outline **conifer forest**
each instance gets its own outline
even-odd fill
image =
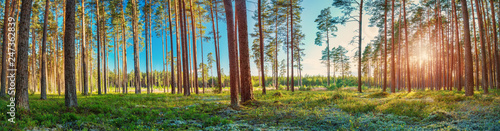
[[[500,130],[500,0],[0,0],[0,130],[80,130],[84,131],[131,130],[206,130],[210,131],[227,130],[293,130],[333,131],[338,130],[371,131],[376,130]]]

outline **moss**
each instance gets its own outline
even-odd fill
[[[443,111],[438,110],[440,111],[435,111],[430,114],[429,116],[422,120],[425,121],[431,122],[436,121],[446,121],[451,119],[455,117],[447,112]]]
[[[275,97],[283,97],[283,94],[281,92],[277,92],[272,95]]]
[[[390,94],[386,92],[379,92],[377,93],[373,93],[368,95],[367,98],[385,98],[389,96]]]

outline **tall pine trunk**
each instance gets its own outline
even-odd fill
[[[47,32],[48,16],[50,0],[46,0],[45,7],[44,19],[43,32],[42,42],[41,57],[40,67],[41,71],[40,83],[41,87],[41,99],[43,100],[47,99],[47,65],[46,61],[47,61],[46,51],[47,35],[48,35]]]
[[[359,62],[358,67],[358,92],[362,93],[361,85],[362,87],[361,78],[361,64],[362,50],[361,52],[362,46],[362,16],[363,4],[363,0],[361,0],[360,4],[359,7],[360,5],[359,11],[360,9],[359,14],[360,12],[359,17],[359,39],[358,37],[359,41],[359,52],[358,52],[359,57],[358,64]]]
[[[239,104],[238,103],[238,85],[236,77],[238,72],[237,71],[237,59],[236,54],[237,52],[235,46],[235,35],[233,35],[235,31],[234,29],[233,12],[232,1],[230,0],[224,0],[224,4],[226,16],[227,29],[228,45],[229,58],[230,70],[230,86],[231,106],[234,108],[238,108]]]
[[[98,90],[98,94],[100,95],[102,94],[101,87],[101,51],[100,47],[101,49],[100,43],[101,45],[100,30],[101,30],[100,25],[100,20],[99,13],[100,15],[99,8],[99,1],[101,0],[96,0],[96,16],[97,22],[96,20],[97,30],[96,28],[97,34],[97,62],[98,66],[97,71]]]
[[[18,43],[17,47],[18,49],[16,78],[15,83],[16,84],[15,103],[17,109],[23,109],[29,111],[30,109],[29,104],[28,83],[29,85],[28,64],[29,40],[29,33],[32,5],[32,0],[22,0],[21,11],[19,25],[19,31],[17,37]],[[12,18],[9,22],[15,22],[11,20],[16,20]],[[12,47],[7,48],[15,48],[15,43]],[[14,26],[9,28],[15,28]],[[4,48],[6,47],[8,46],[4,46]],[[9,42],[10,43],[13,41]]]
[[[199,94],[198,83],[198,74],[197,70],[198,70],[196,63],[197,65],[197,52],[196,35],[196,31],[195,16],[193,13],[193,7],[194,9],[192,2],[193,4],[192,0],[190,0],[190,5],[191,23],[192,32],[193,50],[193,64],[194,76],[193,80],[194,80],[195,92],[197,94]]]
[[[241,89],[240,87],[241,95],[242,102],[246,102],[254,99],[253,94],[253,89],[251,76],[250,69],[250,61],[249,54],[248,41],[247,16],[246,9],[247,11],[246,4],[246,0],[236,0],[235,5],[238,11],[236,12],[236,16],[238,20],[239,45],[240,57],[240,65],[241,85],[240,83]]]
[[[8,19],[10,16],[9,10],[10,2],[12,0],[5,0],[4,15],[3,31],[2,52],[2,56],[7,56],[7,50],[8,44],[5,43],[8,43],[8,23],[9,23]],[[5,96],[6,94],[6,73],[7,75],[6,57],[2,57],[1,60],[2,60],[1,65],[2,65],[1,78],[1,83],[0,88],[1,86],[0,95],[1,96]]]
[[[486,55],[485,38],[485,33],[484,29],[482,13],[480,9],[480,4],[478,0],[474,0],[476,4],[476,12],[478,16],[479,29],[480,37],[481,50],[482,68],[482,84],[483,90],[485,94],[488,93],[488,77],[487,72]]]
[[[140,76],[139,56],[139,50],[138,31],[138,23],[137,18],[138,14],[136,8],[137,10],[137,2],[136,4],[135,0],[132,0],[132,25],[134,50],[134,68],[135,72],[134,73],[135,77],[134,81],[135,91],[136,94],[140,94],[141,93],[140,82],[141,81]]]
[[[75,11],[76,1],[72,0],[67,0],[66,3],[66,18],[67,18],[65,22],[64,49],[64,54],[65,58],[64,62],[65,84],[65,106],[68,107],[76,107],[78,106],[77,101],[76,89],[76,85],[75,80],[76,82],[75,69]]]
[[[173,34],[172,27],[171,10],[171,1],[169,0],[167,0],[168,7],[168,11],[169,27],[170,41],[171,49],[170,53],[171,61],[171,93],[174,94],[175,94],[175,89],[176,85],[175,80],[174,60],[174,56],[173,54],[174,50],[173,45]]]
[[[394,1],[396,0],[392,0],[392,4],[391,19],[391,45],[392,43],[391,50],[391,84],[391,92],[394,93],[395,93],[396,82],[396,78],[395,73],[396,73],[395,60],[396,55],[395,52],[395,33],[394,35],[395,26],[394,21],[395,17],[394,16],[395,12]]]
[[[122,91],[124,94],[128,93],[128,89],[127,82],[128,84],[127,67],[127,54],[126,47],[127,49],[125,26],[125,19],[124,8],[123,6],[124,2],[125,1],[121,0],[120,4],[122,20],[121,26],[122,34],[122,52],[123,60],[122,58],[123,66],[123,79],[122,83],[123,87]]]

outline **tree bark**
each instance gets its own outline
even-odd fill
[[[469,20],[469,16],[467,6],[467,2],[464,0],[461,1],[462,7],[463,20],[464,28],[464,33],[465,59],[465,95],[468,96],[472,96],[474,88],[473,89],[474,84],[473,69],[472,55],[471,50],[471,46]]]
[[[395,74],[396,72],[395,63],[395,59],[396,55],[394,49],[395,51],[395,36],[394,31],[395,29],[394,18],[395,20],[394,13],[395,15],[394,10],[395,12],[394,1],[396,0],[392,0],[392,5],[391,18],[391,45],[392,43],[391,50],[391,84],[391,92],[394,93],[395,93],[396,82],[396,78]]]
[[[76,107],[78,106],[77,102],[76,87],[75,79],[76,81],[75,72],[75,11],[76,1],[72,0],[67,0],[66,3],[66,17],[68,18],[65,22],[64,48],[64,55],[65,60],[64,64],[65,68],[65,78],[64,76],[65,82],[65,103],[66,107]]]
[[[1,79],[1,84],[0,97],[6,95],[6,78],[7,70],[6,61],[7,61],[6,57],[3,57],[3,56],[7,56],[7,49],[8,45],[5,43],[8,43],[8,19],[10,16],[8,11],[11,9],[9,9],[11,0],[5,0],[4,15],[3,35],[3,39],[2,43],[3,43],[2,49],[2,59],[1,66],[2,64]]]
[[[84,84],[84,89],[83,93],[84,95],[88,95],[88,73],[86,65],[87,65],[86,60],[86,52],[85,54],[86,46],[85,48],[86,44],[85,31],[86,31],[85,26],[85,2],[86,1],[82,0],[81,4],[82,8],[82,32],[83,32],[81,36],[82,42],[81,46],[82,50],[81,54],[82,56],[81,60],[82,72],[83,76],[82,80]]]
[[[134,72],[135,77],[134,81],[135,91],[136,94],[140,94],[141,93],[140,82],[141,81],[140,77],[140,73],[139,56],[139,51],[138,32],[138,23],[137,18],[138,14],[136,10],[137,8],[137,3],[133,0],[131,1],[132,5],[132,25],[133,35],[134,53],[134,66],[135,74]]]
[[[241,82],[240,86],[242,86],[241,89],[241,96],[242,102],[246,102],[254,99],[253,94],[253,87],[251,79],[250,66],[249,52],[248,43],[248,32],[247,25],[246,0],[236,0],[235,4],[238,11],[237,12],[236,16],[238,20],[239,45],[240,57],[240,68]]]
[[[149,58],[149,44],[150,44],[148,39],[149,39],[149,20],[149,9],[148,0],[145,0],[144,3],[145,13],[144,11],[145,18],[145,22],[146,22],[144,27],[145,37],[145,46],[146,56],[145,54],[146,62],[146,76],[145,80],[146,80],[147,94],[150,94],[150,84],[151,78],[150,80]]]
[[[492,21],[493,29],[492,27],[493,33],[493,40],[494,40],[492,44],[493,44],[494,48],[493,50],[494,54],[494,59],[492,59],[492,64],[494,63],[496,66],[496,80],[494,80],[496,85],[497,89],[500,88],[500,60],[497,59],[499,58],[498,51],[498,45],[497,28],[496,24],[497,25],[495,13],[494,11],[495,11],[494,1],[492,0],[490,0],[491,13],[492,17]]]
[[[47,99],[47,65],[46,60],[47,62],[46,50],[47,32],[48,16],[50,0],[46,0],[45,7],[44,19],[43,32],[42,42],[41,57],[40,69],[41,71],[40,83],[41,87],[41,100],[43,100]]]
[[[19,30],[17,38],[18,42],[17,49],[18,47],[17,68],[15,81],[16,87],[15,100],[16,109],[23,109],[29,111],[30,109],[29,104],[28,83],[29,85],[28,64],[29,40],[29,33],[32,5],[32,0],[22,0],[21,11],[19,25]],[[10,48],[15,48],[15,43],[11,43],[12,41],[8,44]],[[13,67],[13,63],[9,63],[13,69],[17,67]],[[3,65],[4,68],[8,65]],[[4,46],[5,49],[8,46]],[[9,22],[14,22],[13,20]],[[15,28],[14,26],[10,28]],[[11,76],[9,74],[9,79]],[[13,94],[8,94],[11,95]]]
[[[294,18],[293,11],[293,4],[292,0],[290,0],[290,15],[291,31],[291,53],[292,51],[291,56],[291,78],[292,76],[291,81],[291,91],[294,92],[294,80],[293,61],[294,61],[293,57],[294,55],[293,50],[294,44],[293,23],[293,16]],[[264,68],[261,69],[264,70]]]
[[[122,85],[123,83],[123,88],[122,90],[124,94],[128,93],[128,89],[127,82],[128,84],[127,67],[127,50],[126,52],[127,45],[126,40],[125,23],[125,16],[123,4],[124,2],[125,1],[121,0],[120,5],[120,6],[122,13],[122,21],[121,25],[122,31],[122,52],[123,60],[122,58],[123,66],[123,78]]]
[[[485,33],[484,29],[482,13],[480,9],[480,5],[478,0],[474,0],[476,4],[476,9],[478,17],[479,28],[480,38],[481,49],[482,65],[482,85],[484,93],[487,94],[488,92],[488,77],[487,72],[486,57],[487,53],[486,55],[485,38]]]
[[[237,79],[235,79],[238,73],[236,69],[237,67],[237,59],[236,54],[237,52],[235,46],[234,29],[233,12],[232,1],[230,0],[224,0],[224,4],[226,16],[227,30],[228,43],[228,47],[230,66],[230,86],[231,106],[234,108],[238,108],[239,104],[238,103],[238,90]]]
[[[175,94],[175,87],[176,85],[175,80],[175,76],[173,75],[175,75],[174,71],[175,73],[174,66],[174,58],[173,51],[174,53],[173,42],[173,36],[172,27],[171,10],[171,4],[170,0],[167,0],[168,8],[169,27],[170,34],[170,38],[171,52],[170,51],[171,55],[171,89],[172,87],[171,92],[173,94]]]
[[[383,63],[384,61],[383,78],[383,88],[382,86],[383,92],[386,92],[387,84],[387,15],[388,9],[387,4],[387,0],[385,0],[384,9],[384,50],[383,48],[384,54],[384,58]],[[371,80],[368,80],[368,84],[369,82]]]
[[[359,62],[358,67],[358,92],[361,93],[362,93],[361,85],[362,87],[361,78],[361,60],[362,54],[361,56],[362,50],[361,52],[362,48],[362,18],[363,2],[363,0],[361,0],[360,5],[358,6],[360,6],[359,23],[359,52],[358,52],[359,57],[358,64]]]
[[[101,53],[100,46],[101,42],[100,33],[100,20],[99,13],[100,15],[99,8],[99,1],[101,0],[96,0],[96,19],[97,19],[96,23],[97,29],[96,28],[97,34],[97,60],[98,66],[97,70],[98,78],[97,76],[98,86],[98,95],[99,95],[103,94],[101,92]]]
[[[410,72],[410,68],[409,59],[410,56],[408,48],[409,47],[408,36],[408,30],[406,16],[406,0],[403,0],[404,17],[405,34],[405,38],[406,48],[405,46],[406,54],[406,65],[407,77],[406,75],[407,82],[406,82],[408,86],[407,85],[408,91],[409,92],[411,92],[411,81],[410,76],[411,76]]]
[[[194,78],[195,93],[198,94],[199,94],[198,78],[198,74],[197,69],[198,71],[197,64],[197,52],[196,35],[196,31],[195,16],[193,13],[193,7],[194,9],[192,2],[193,4],[192,0],[190,0],[190,5],[191,21],[192,27],[191,25],[192,30],[193,48],[193,62]]]
[[[258,0],[258,17],[259,35],[259,43],[260,49],[259,47],[260,53],[260,72],[262,87],[263,88],[262,91],[263,91],[262,94],[266,94],[265,74],[264,73],[265,69],[264,68],[264,50],[263,52],[264,46],[263,34],[262,27],[262,9],[261,0]]]

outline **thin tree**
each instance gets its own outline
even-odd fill
[[[213,29],[215,50],[216,58],[217,75],[218,79],[218,89],[217,93],[222,93],[222,78],[220,64],[220,58],[219,53],[220,53],[219,49],[218,28],[215,27],[218,27],[217,8],[217,4],[215,0],[212,0],[211,3],[210,7],[211,11],[212,29]],[[214,8],[214,3],[215,5],[215,11]],[[214,15],[214,11],[215,13],[215,18]]]
[[[82,80],[84,84],[84,89],[83,93],[84,95],[88,95],[88,75],[86,59],[86,52],[85,54],[86,46],[85,48],[86,44],[85,31],[86,31],[85,26],[85,0],[82,0],[81,4],[82,8],[82,25],[81,23],[82,29],[82,34],[81,38],[82,40],[81,49],[82,47],[81,56],[82,56],[81,60],[82,72],[83,76]]]
[[[482,85],[484,93],[487,94],[488,92],[488,77],[487,72],[486,57],[487,53],[486,55],[485,38],[485,33],[484,29],[482,13],[480,9],[480,5],[478,0],[474,0],[476,4],[476,12],[478,17],[479,29],[480,38],[482,63]]]
[[[291,91],[294,92],[294,78],[293,63],[294,57],[293,53],[294,49],[293,51],[294,43],[294,35],[293,31],[294,33],[293,26],[293,4],[292,0],[290,0],[290,16],[291,32],[291,53],[292,51],[291,56],[291,78],[292,76],[291,81]],[[263,70],[264,70],[264,68],[260,68]]]
[[[260,45],[259,43],[260,49],[259,47],[260,57],[260,68],[262,88],[263,94],[266,94],[265,80],[264,67],[264,50],[263,52],[264,44],[263,36],[262,25],[262,5],[261,0],[258,0],[258,17],[259,35],[259,39]]]
[[[190,89],[189,73],[188,54],[187,32],[187,25],[186,18],[185,1],[183,1],[179,0],[180,14],[180,22],[182,46],[182,56],[183,68],[182,66],[183,72],[183,78],[184,96],[189,96],[190,94],[189,87]]]
[[[98,95],[100,95],[102,94],[101,89],[101,53],[100,46],[101,42],[100,33],[101,28],[100,27],[100,20],[99,13],[100,15],[99,8],[99,1],[101,0],[96,0],[96,22],[97,30],[96,28],[97,34],[97,62],[98,66],[97,70],[98,78],[97,76],[98,86]]]
[[[493,43],[492,43],[494,47],[493,52],[494,52],[494,56],[495,60],[492,60],[492,64],[496,65],[496,80],[492,80],[495,81],[497,89],[500,89],[500,63],[498,51],[498,42],[496,21],[496,17],[494,12],[495,10],[494,1],[492,0],[490,0],[491,14],[492,23],[493,37]]]
[[[124,93],[128,93],[128,89],[127,82],[128,84],[127,67],[127,54],[126,47],[127,49],[125,26],[125,17],[124,8],[123,6],[124,0],[121,0],[120,4],[122,20],[121,26],[122,30],[122,48],[123,64],[123,82],[122,80],[123,87],[122,92]]]
[[[12,0],[5,0],[4,15],[3,35],[3,39],[2,44],[3,42],[2,51],[2,56],[7,56],[7,49],[8,45],[4,43],[8,43],[8,22],[9,24],[8,18],[10,17],[9,13],[10,1]],[[6,57],[2,57],[2,61],[1,63],[2,67],[1,80],[0,79],[1,83],[0,97],[6,95],[6,73],[7,75]]]
[[[198,94],[199,94],[198,83],[198,73],[197,71],[198,69],[196,65],[197,63],[197,52],[196,35],[196,28],[195,15],[193,13],[193,7],[194,9],[192,2],[193,4],[192,0],[189,1],[190,5],[191,23],[192,33],[193,49],[193,61],[194,67],[193,65],[194,74],[194,78],[195,93]]]
[[[238,88],[237,79],[235,79],[237,73],[238,73],[236,69],[237,67],[237,61],[238,63],[236,56],[237,51],[236,50],[235,45],[234,30],[233,12],[232,1],[230,0],[224,0],[224,4],[226,16],[227,29],[228,29],[227,33],[228,41],[228,47],[230,66],[230,85],[231,107],[236,108],[240,107],[239,106],[238,101]]]
[[[336,27],[330,21],[332,18],[331,14],[330,7],[323,9],[316,19],[315,22],[318,23],[317,27],[320,31],[317,32],[317,37],[315,41],[315,44],[319,46],[322,46],[322,42],[320,41],[324,38],[323,37],[322,33],[326,33],[326,39],[327,37],[326,43],[327,47],[326,52],[327,59],[326,57],[327,73],[327,85],[330,86],[330,56],[331,58],[330,51],[330,46],[329,42],[330,32],[332,31],[336,31]]]
[[[411,77],[410,70],[409,59],[410,55],[408,49],[409,45],[408,38],[408,30],[406,16],[406,0],[403,0],[403,9],[404,17],[403,15],[405,30],[405,40],[406,48],[405,46],[406,54],[406,68],[407,74],[406,79],[407,77],[407,81],[406,83],[408,84],[407,89],[408,87],[408,92],[411,92],[411,82],[410,75]]]
[[[46,0],[45,7],[44,19],[43,32],[42,42],[41,57],[40,67],[41,73],[40,81],[41,89],[41,98],[39,98],[43,100],[47,99],[47,65],[46,60],[47,62],[46,49],[47,34],[47,30],[48,16],[50,0]]]
[[[137,3],[133,0],[131,1],[132,5],[132,25],[134,50],[134,68],[135,72],[134,73],[135,77],[134,81],[135,91],[136,94],[140,94],[141,93],[140,84],[140,74],[139,55],[139,51],[138,32],[138,27],[137,14],[138,16],[137,9]]]
[[[385,0],[384,7],[384,46],[383,50],[384,54],[383,59],[384,64],[383,75],[383,88],[382,86],[383,92],[386,92],[387,84],[387,15],[388,9],[387,4],[388,6],[388,2],[389,1]]]
[[[169,0],[167,0],[168,10],[169,28],[171,51],[170,50],[171,64],[171,93],[174,94],[175,94],[175,85],[176,87],[175,81],[175,77],[174,62],[174,58],[173,51],[174,53],[173,42],[173,36],[172,27],[171,10],[171,1]]]
[[[75,62],[75,13],[76,1],[72,0],[67,0],[66,3],[66,18],[67,18],[65,22],[64,49],[64,68],[65,78],[64,76],[65,82],[65,106],[68,107],[78,107],[76,91],[76,87]],[[23,4],[24,6],[24,1]]]
[[[337,24],[343,24],[347,22],[352,21],[358,22],[359,26],[358,35],[358,42],[359,40],[358,47],[358,67],[358,92],[362,92],[361,86],[362,86],[361,80],[362,74],[361,76],[361,71],[362,49],[362,26],[363,2],[365,1],[361,0],[360,2],[349,0],[334,0],[332,6],[339,8],[343,10],[344,16],[342,17],[338,17],[335,19],[331,19]],[[351,12],[357,7],[352,5],[358,5],[359,7],[359,15],[357,20],[355,16],[351,16]]]
[[[396,58],[395,49],[395,36],[394,31],[395,33],[395,29],[394,18],[395,20],[394,13],[395,15],[394,10],[395,10],[394,3],[395,0],[392,0],[392,4],[391,19],[391,45],[392,43],[391,50],[391,84],[391,92],[394,93],[395,93],[396,82],[395,69],[396,71],[395,64],[395,56]]]
[[[151,78],[150,80],[149,58],[149,43],[150,45],[148,38],[149,40],[149,30],[149,16],[150,12],[149,7],[148,0],[145,0],[144,3],[145,13],[145,20],[146,22],[144,28],[145,34],[145,38],[146,56],[145,54],[146,60],[146,80],[147,94],[150,94],[150,84]]]

